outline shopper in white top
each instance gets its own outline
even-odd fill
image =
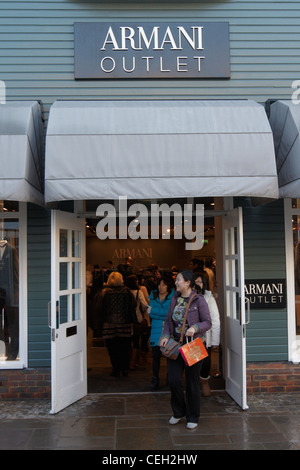
[[[219,347],[220,341],[220,319],[218,307],[214,296],[212,292],[207,290],[207,283],[205,274],[199,273],[195,273],[195,283],[197,290],[197,292],[202,294],[206,301],[208,305],[211,318],[212,326],[210,330],[205,333],[206,338],[205,345],[209,355],[203,360],[201,371],[201,375],[200,379],[202,390],[202,396],[210,396],[210,387],[208,381],[210,377],[211,361],[211,351],[214,349]]]

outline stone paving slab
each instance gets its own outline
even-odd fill
[[[187,430],[183,421],[173,427],[167,423],[171,415],[169,392],[164,393],[120,394],[90,394],[81,400],[55,415],[50,414],[50,404],[49,400],[1,401],[0,406],[0,450],[78,450],[125,451],[141,450],[159,452],[165,450],[197,452],[201,450],[300,450],[300,393],[274,394],[252,394],[248,396],[249,409],[243,412],[225,392],[216,392],[210,397],[201,399],[201,414],[198,427],[194,430]]]

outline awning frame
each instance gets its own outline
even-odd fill
[[[45,199],[47,203],[59,200],[116,199],[124,195],[129,199],[154,199],[186,197],[216,197],[241,196],[278,198],[278,189],[272,132],[263,106],[249,100],[101,100],[97,101],[56,101],[50,109],[46,140]]]
[[[35,203],[40,205],[44,205],[44,165],[43,136],[44,134],[40,104],[36,101],[7,101],[4,103],[0,104],[0,156],[2,164],[0,170],[0,199]]]
[[[271,102],[270,109],[269,118],[274,137],[275,154],[279,187],[279,194],[281,198],[300,198],[300,104],[296,104],[291,100],[275,100]]]

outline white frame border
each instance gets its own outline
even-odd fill
[[[4,212],[0,214],[0,219],[19,218],[19,360],[9,361],[0,361],[0,370],[11,369],[22,369],[28,367],[28,343],[27,339],[28,329],[28,304],[27,281],[27,203],[23,202],[19,202],[19,212]]]
[[[292,209],[292,198],[284,198],[284,204],[285,230],[286,263],[287,296],[287,315],[288,337],[288,359],[295,364],[300,363],[300,336],[296,334],[296,327],[295,318],[296,314],[295,307],[294,269],[294,258],[293,245],[292,222],[292,215],[300,215],[300,209]]]

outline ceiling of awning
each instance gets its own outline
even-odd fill
[[[40,106],[38,102],[26,102],[19,101],[0,104],[0,199],[30,202],[40,204],[44,204],[44,163],[42,147],[43,137],[43,130]]]
[[[270,108],[270,124],[273,132],[278,176],[279,191],[280,197],[300,198],[300,140],[299,136],[300,124],[300,104],[296,104],[291,101],[279,101],[273,103]]]
[[[247,100],[220,100],[212,101],[192,100],[104,101],[56,101],[50,109],[46,140],[45,183],[45,201],[96,199],[116,199],[120,196],[126,196],[130,199],[141,199],[224,196],[251,196],[271,198],[278,198],[278,186],[272,133],[264,108],[255,102]]]

